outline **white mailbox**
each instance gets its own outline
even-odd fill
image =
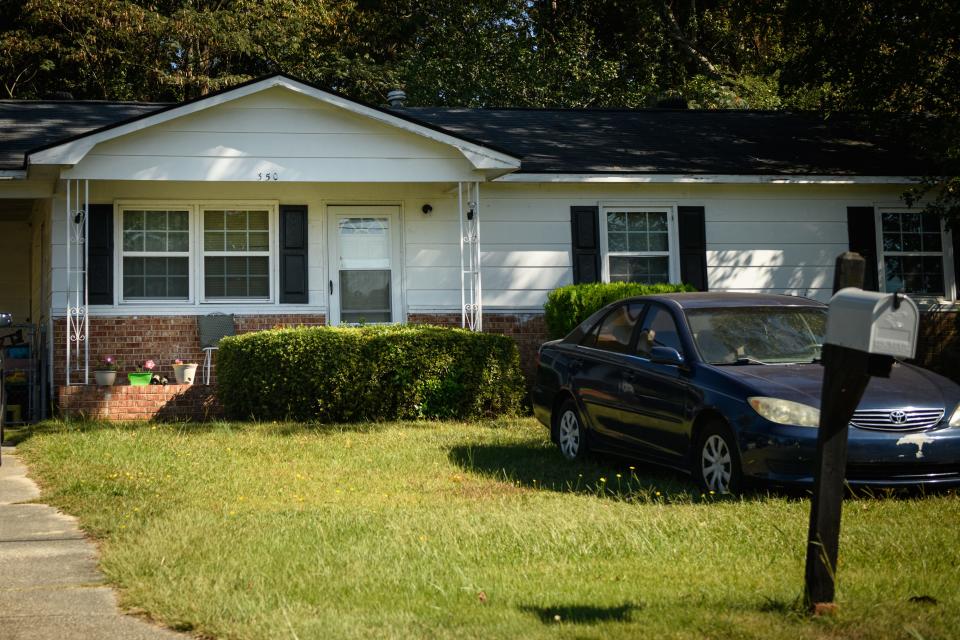
[[[849,348],[872,354],[878,354],[904,358],[913,358],[915,354],[919,323],[919,311],[915,303],[905,295],[898,295],[899,303],[895,309],[894,294],[880,293],[853,288],[846,288],[837,292],[830,300],[825,343]]]

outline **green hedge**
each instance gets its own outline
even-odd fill
[[[428,418],[472,419],[520,412],[525,393],[516,344],[508,337],[440,327],[407,325],[351,328],[311,327],[260,331],[222,339],[217,356],[217,394],[228,416],[235,418],[310,420],[332,422]]]
[[[626,282],[612,282],[568,285],[551,291],[545,304],[545,319],[551,340],[563,337],[591,315],[609,303],[632,296],[694,291],[693,286],[682,284],[655,284],[651,285]]]

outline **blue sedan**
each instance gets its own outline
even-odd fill
[[[568,460],[580,459],[588,450],[617,454],[691,473],[704,491],[738,492],[749,479],[778,484],[812,484],[823,369],[819,361],[828,307],[815,301],[791,296],[721,293],[685,293],[631,298],[611,304],[589,318],[566,337],[541,346],[533,397],[535,414]],[[960,385],[922,368],[897,362],[889,378],[872,378],[849,426],[847,480],[853,485],[960,485]]]

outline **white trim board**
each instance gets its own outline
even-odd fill
[[[520,168],[520,160],[508,154],[471,142],[456,137],[321,90],[284,76],[277,75],[148,116],[29,154],[28,163],[32,165],[75,165],[89,153],[95,145],[187,115],[198,112],[276,87],[281,88],[316,99],[321,102],[434,141],[454,147],[477,169],[503,173]]]
[[[903,176],[841,176],[819,175],[783,175],[775,174],[753,175],[720,174],[647,174],[609,173],[585,174],[555,173],[528,173],[519,172],[508,174],[495,179],[495,182],[530,183],[637,183],[660,184],[680,183],[687,184],[806,184],[829,185],[878,184],[916,184],[921,180],[917,177]]]

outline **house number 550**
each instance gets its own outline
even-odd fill
[[[274,171],[272,172],[269,171],[265,172],[258,172],[258,181],[279,181],[279,176],[278,172]]]

